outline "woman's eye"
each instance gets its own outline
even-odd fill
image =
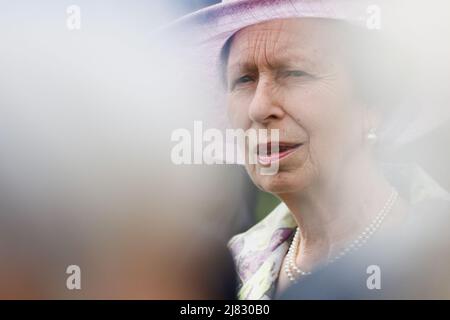
[[[286,76],[300,77],[308,75],[306,72],[299,70],[291,70],[286,72]]]
[[[250,76],[246,75],[244,76],[243,76],[239,78],[235,81],[235,84],[244,83],[252,81],[252,78]]]
[[[232,86],[232,88],[234,88],[239,85],[242,84],[244,84],[253,81],[253,78],[251,76],[247,75],[240,77],[233,81]]]

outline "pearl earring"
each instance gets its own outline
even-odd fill
[[[375,128],[371,128],[368,133],[367,136],[368,141],[373,144],[377,141],[378,136],[377,136]]]

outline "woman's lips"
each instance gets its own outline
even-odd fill
[[[258,148],[258,161],[261,165],[266,166],[270,165],[272,162],[279,161],[284,158],[285,158],[296,151],[303,144],[292,144],[280,143],[279,146],[279,151],[277,152],[272,153],[271,150],[271,145],[269,142],[266,147],[266,151],[265,154],[260,154],[259,151],[259,145]]]

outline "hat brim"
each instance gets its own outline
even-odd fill
[[[231,1],[210,6],[185,16],[164,27],[163,30],[177,35],[184,45],[199,47],[207,46],[208,54],[217,61],[220,55],[220,51],[227,40],[239,30],[248,26],[271,20],[290,18],[323,18],[341,20],[360,26],[365,26],[368,16],[367,9],[370,1],[362,0],[318,0],[314,1],[308,0],[246,0],[242,1]]]

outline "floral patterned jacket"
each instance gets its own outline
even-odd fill
[[[242,300],[264,300],[273,298],[276,284],[283,260],[286,254],[296,227],[296,223],[285,204],[281,203],[267,216],[261,221],[247,231],[235,236],[230,240],[228,245],[233,257],[240,282],[238,298]],[[450,194],[441,187],[422,169],[418,165],[411,164],[409,165],[385,165],[384,168],[386,176],[404,199],[413,205],[432,198],[441,198],[450,202]]]

